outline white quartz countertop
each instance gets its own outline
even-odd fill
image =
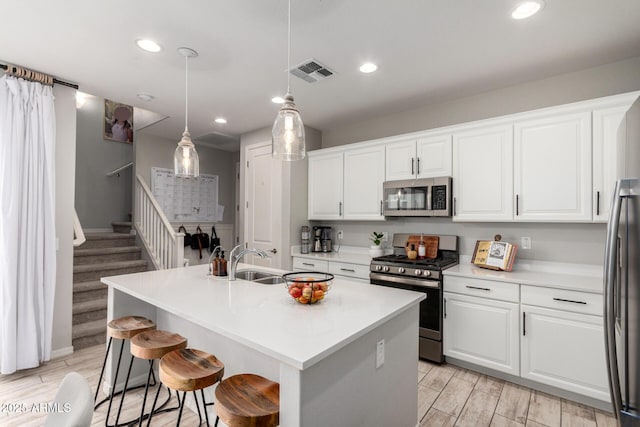
[[[368,248],[350,247],[341,247],[338,252],[331,252],[327,253],[321,252],[312,252],[305,254],[301,254],[299,246],[293,246],[291,252],[291,256],[309,259],[329,261],[363,265],[370,265],[372,258],[368,252]]]
[[[301,370],[305,369],[418,303],[424,298],[424,294],[362,283],[344,278],[335,278],[329,292],[322,301],[313,305],[299,304],[288,295],[284,284],[267,285],[241,280],[229,282],[226,277],[208,276],[208,264],[196,266],[105,277],[100,280],[109,286],[261,352]],[[281,275],[279,270],[240,264],[240,268],[268,270]]]
[[[550,263],[527,264],[523,262],[518,269],[517,263],[513,271],[509,272],[492,270],[478,267],[461,259],[460,264],[447,269],[443,272],[443,276],[456,276],[487,280],[553,288],[602,294],[603,290],[603,277],[598,267],[585,265]]]

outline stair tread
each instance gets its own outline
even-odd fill
[[[104,320],[98,320],[75,325],[72,329],[72,339],[74,339],[88,336],[100,334],[106,331],[106,319]]]
[[[94,233],[85,233],[85,238],[88,240],[102,240],[123,239],[129,239],[135,237],[127,233],[104,232],[96,232]]]
[[[126,268],[139,267],[147,267],[148,264],[146,260],[130,260],[128,261],[121,261],[100,263],[79,265],[75,265],[73,268],[73,273],[94,272],[92,271],[113,270]]]
[[[110,224],[114,225],[129,226],[133,225],[131,221],[114,221]]]
[[[122,246],[118,247],[107,247],[101,248],[79,249],[74,249],[74,256],[86,256],[105,255],[112,254],[141,252],[141,248],[137,246]]]
[[[78,314],[93,311],[99,310],[103,310],[107,308],[107,298],[105,295],[104,297],[86,301],[78,302],[74,302],[72,310],[73,310],[73,314]]]
[[[75,293],[91,291],[106,289],[107,285],[104,284],[98,280],[93,281],[77,282],[73,284],[73,292]]]

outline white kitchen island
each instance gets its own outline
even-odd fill
[[[158,328],[180,333],[188,339],[188,345],[215,354],[225,365],[225,377],[240,373],[255,373],[280,383],[280,422],[282,426],[385,426],[412,427],[417,425],[418,308],[424,294],[365,284],[341,278],[335,280],[329,294],[318,304],[308,306],[297,303],[288,295],[284,284],[267,285],[241,280],[230,282],[225,278],[207,276],[207,264],[190,267],[106,277],[101,281],[109,286],[108,320],[127,315],[142,315],[154,320]],[[138,360],[131,378],[138,382],[146,377],[146,364]],[[376,347],[384,339],[384,364],[376,368]],[[107,371],[106,382],[111,385],[116,357],[112,357]],[[118,383],[123,378],[128,359],[123,357]],[[208,391],[206,400],[211,400],[213,393]],[[253,267],[240,264],[241,269]]]

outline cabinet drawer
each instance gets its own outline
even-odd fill
[[[511,302],[519,303],[519,285],[514,283],[492,281],[486,280],[452,276],[444,276],[444,291],[448,292],[494,299]]]
[[[603,308],[603,297],[599,294],[565,290],[550,288],[523,285],[521,290],[522,294],[522,304],[524,304],[592,315],[602,316]]]
[[[305,258],[293,257],[293,270],[311,271],[328,272],[329,270],[328,261],[324,260],[318,260]]]
[[[333,261],[329,263],[329,273],[336,275],[352,277],[363,279],[369,279],[369,275],[370,269],[369,265],[349,264],[351,263],[333,262]]]

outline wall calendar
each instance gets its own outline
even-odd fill
[[[173,169],[151,167],[151,191],[170,222],[171,221],[187,222],[192,221],[212,222],[219,221],[218,202],[218,175],[202,174],[197,178],[189,178],[175,177]]]

